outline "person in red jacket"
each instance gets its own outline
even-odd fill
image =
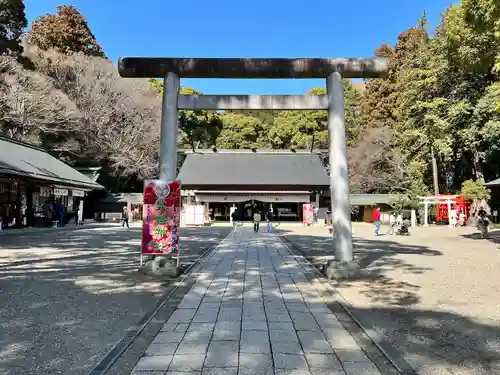
[[[381,215],[380,211],[378,207],[375,207],[373,211],[373,218],[375,225],[375,233],[378,237],[380,229],[381,225]]]

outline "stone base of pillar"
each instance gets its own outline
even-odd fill
[[[363,270],[360,267],[359,263],[356,261],[345,262],[341,261],[331,260],[323,267],[323,273],[328,279],[339,280],[351,279],[361,275]]]
[[[166,257],[158,256],[153,259],[147,260],[138,271],[149,276],[160,277],[164,276],[171,277],[177,277],[184,272],[184,267],[178,267],[176,264],[176,260]]]

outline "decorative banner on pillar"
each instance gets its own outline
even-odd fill
[[[177,181],[169,182],[158,180],[145,181],[144,198],[144,214],[142,238],[142,254],[169,254],[176,253],[179,257],[179,238],[180,222],[181,200],[181,181]]]
[[[303,204],[303,224],[306,225],[311,225],[313,222],[313,205],[311,204]]]

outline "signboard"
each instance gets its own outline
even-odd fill
[[[72,196],[75,197],[83,197],[85,196],[85,192],[84,191],[76,190],[72,190]]]
[[[57,196],[68,196],[68,191],[69,190],[65,189],[54,188],[54,195]]]
[[[40,194],[38,194],[42,197],[50,197],[52,194],[52,189],[48,187],[40,187]]]
[[[188,226],[203,226],[205,222],[205,209],[204,205],[184,205],[183,207],[185,215],[184,218],[184,224]]]
[[[306,225],[311,225],[313,222],[313,205],[309,203],[310,204],[303,204],[303,224]]]
[[[177,260],[179,260],[179,235],[180,223],[181,201],[181,181],[168,182],[159,180],[145,181],[144,196],[144,216],[142,236],[142,254],[177,254]]]

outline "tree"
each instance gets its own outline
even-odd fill
[[[409,194],[415,192],[421,193],[426,190],[424,186],[418,184],[418,178],[415,174],[418,169],[413,165],[408,165],[403,154],[397,146],[398,142],[393,131],[387,127],[381,127],[377,128],[368,128],[361,134],[357,144],[349,150],[349,170],[351,187],[351,191],[361,193],[400,193]]]
[[[179,114],[180,145],[194,150],[198,148],[207,148],[216,146],[218,137],[223,126],[222,121],[219,115],[216,111],[202,110],[182,110]],[[149,88],[163,97],[163,81],[155,79],[149,79]],[[181,95],[202,95],[202,92],[196,90],[190,87],[181,87],[180,92]]]
[[[7,137],[36,144],[41,144],[49,139],[64,139],[55,146],[58,147],[74,148],[75,144],[68,141],[71,132],[76,130],[82,114],[67,95],[53,87],[50,81],[40,73],[27,70],[11,56],[3,55],[0,59],[0,133]]]
[[[20,54],[22,51],[21,40],[24,30],[27,26],[27,21],[25,12],[25,8],[23,0],[0,0],[0,54],[9,53],[16,55]]]
[[[66,54],[75,53],[81,53],[85,55],[104,57],[103,51],[101,47],[97,42],[95,37],[91,30],[85,17],[72,6],[58,6],[55,14],[49,14],[39,17],[32,23],[32,27],[28,34],[28,39],[30,43],[37,46],[42,50],[54,49],[59,52]]]
[[[227,112],[222,117],[222,129],[217,139],[217,146],[221,148],[236,149],[266,148],[268,146],[267,141],[267,132],[266,125],[263,121],[256,117],[247,115],[243,113],[233,112]]]
[[[485,185],[484,179],[479,179],[475,181],[473,180],[467,180],[462,183],[461,195],[463,199],[471,203],[469,212],[471,217],[476,217],[482,207],[489,215],[490,213],[490,208],[488,204],[488,200],[490,199],[490,191]]]
[[[382,78],[370,79],[366,81],[366,87],[363,96],[361,105],[362,119],[363,126],[370,127],[390,126],[394,121],[394,117],[393,113],[394,109],[395,90],[394,83],[394,74],[396,69],[393,48],[385,43],[375,51],[375,56],[380,57],[387,58],[389,62],[389,72],[388,77]]]
[[[314,148],[327,148],[328,142],[328,126],[327,111],[280,111],[275,118],[274,126],[270,129],[268,137],[273,148],[278,148],[285,149],[293,147],[300,148],[310,148],[314,139]],[[358,136],[361,125],[360,118],[361,112],[360,108],[361,96],[358,90],[354,89],[348,79],[344,79],[345,116],[346,136],[347,142],[349,146],[354,144]],[[326,89],[322,88],[313,88],[307,92],[307,95],[322,95],[326,94]]]
[[[100,162],[109,165],[116,176],[137,176],[141,178],[150,178],[156,176],[158,161],[159,137],[159,127],[161,112],[161,102],[156,93],[151,91],[146,81],[138,79],[124,79],[120,77],[115,66],[107,60],[97,57],[82,55],[65,55],[50,51],[46,52],[30,50],[28,54],[38,71],[49,77],[55,87],[67,95],[74,103],[81,115],[77,132],[73,133],[80,145],[80,151],[72,155],[74,160]]]

